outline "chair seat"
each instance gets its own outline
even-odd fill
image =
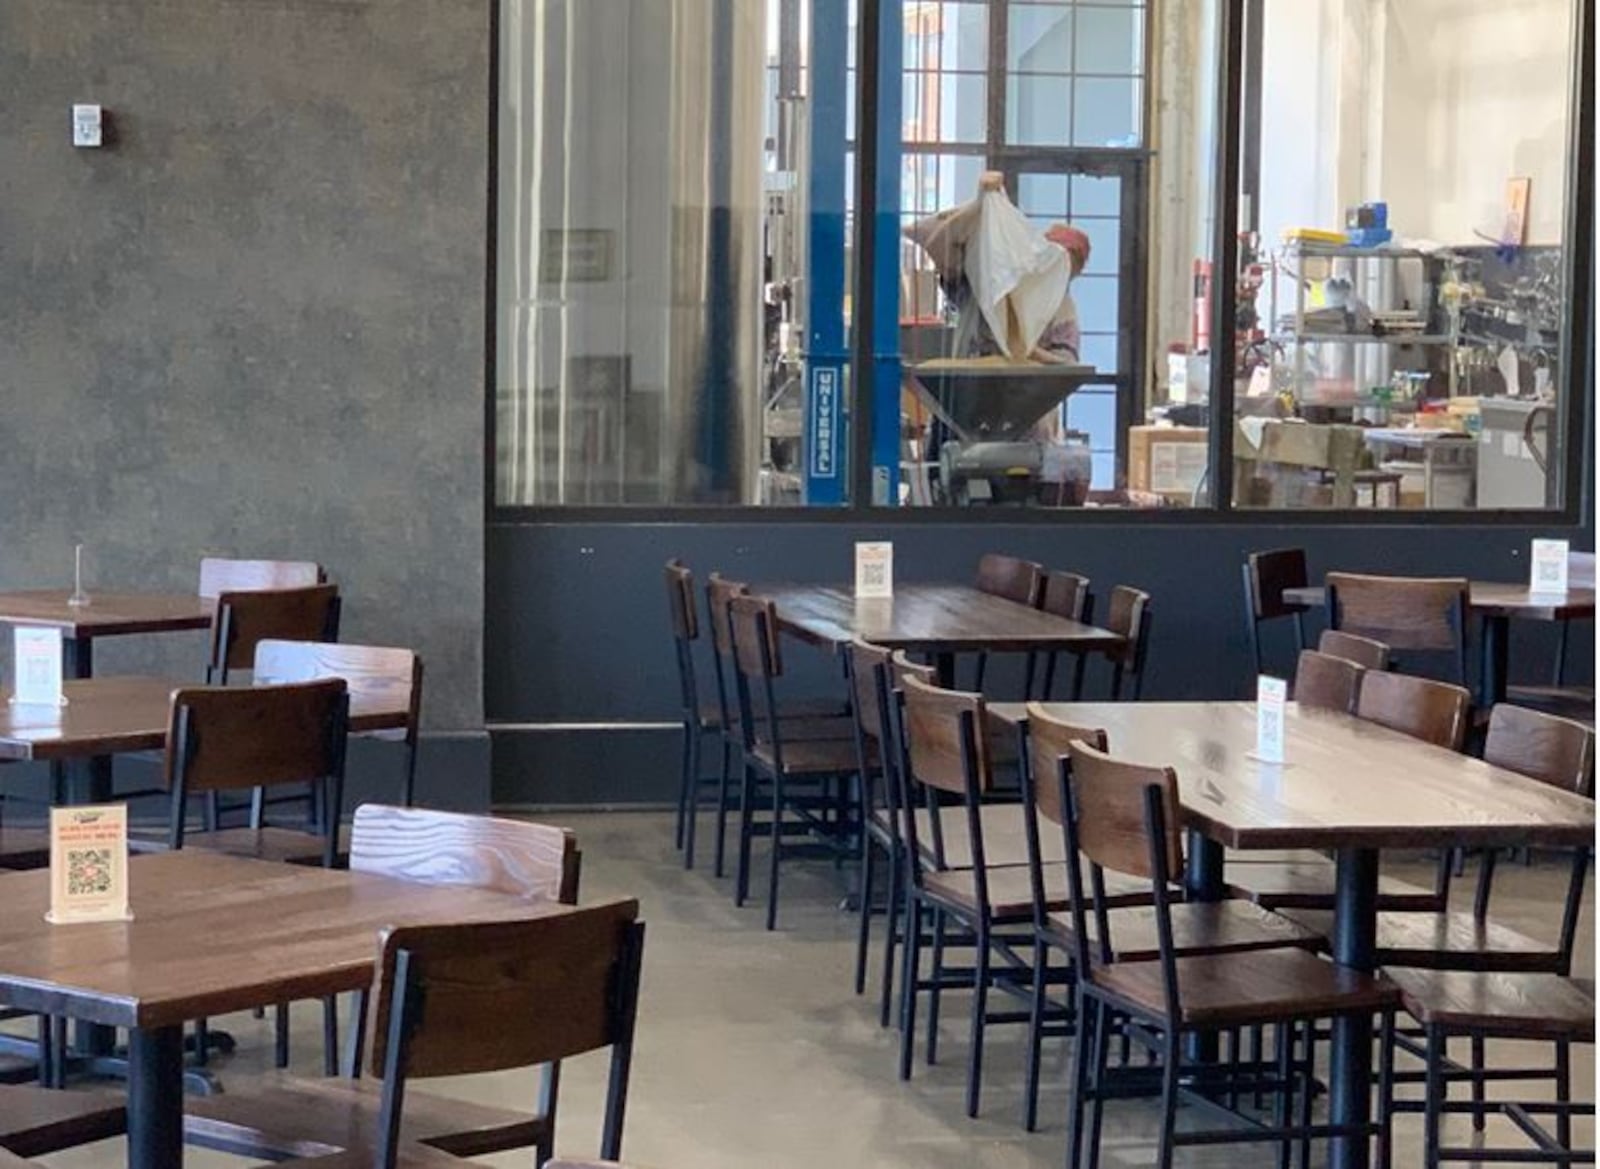
[[[986,859],[991,866],[1025,865],[1028,861],[1023,807],[1013,804],[985,804],[980,811]],[[945,854],[945,867],[951,869],[970,868],[972,863],[969,833],[964,808],[948,804],[939,811]],[[1049,823],[1040,823],[1040,858],[1045,863],[1059,863],[1065,860],[1065,847],[1061,832]],[[919,849],[930,864],[934,861],[932,817],[925,807],[916,811]],[[888,810],[879,808],[871,814],[882,835],[892,831]]]
[[[1001,923],[1031,921],[1033,913],[1033,891],[1028,867],[1024,864],[988,867],[987,881],[992,921]],[[923,879],[924,890],[932,897],[948,905],[975,914],[978,908],[975,871],[969,868],[925,873]],[[1105,874],[1108,905],[1137,905],[1149,900],[1149,883],[1109,873]],[[1069,890],[1065,862],[1044,866],[1044,889],[1047,911],[1065,910],[1069,905]],[[1084,881],[1087,890],[1088,874],[1085,868]]]
[[[1555,974],[1447,971],[1397,968],[1384,971],[1401,990],[1404,1008],[1422,1024],[1483,1033],[1504,1038],[1593,1040],[1596,1008],[1592,997],[1578,981]]]
[[[227,1093],[185,1099],[185,1141],[238,1155],[255,1158],[299,1157],[313,1159],[341,1150],[363,1153],[370,1161],[381,1103],[382,1082],[371,1079],[334,1078],[310,1080],[279,1072],[235,1084],[230,1081]],[[549,1125],[545,1117],[447,1098],[407,1088],[402,1113],[402,1141],[425,1144],[456,1157],[475,1157],[532,1146],[544,1137]]]
[[[1555,947],[1490,920],[1478,924],[1470,912],[1454,911],[1445,913],[1383,912],[1378,916],[1376,943],[1377,964],[1441,970],[1482,970],[1536,972],[1558,972],[1561,958]],[[1286,914],[1313,931],[1330,933],[1333,917],[1331,912],[1289,910]]]
[[[785,741],[782,745],[783,770],[786,776],[805,775],[835,775],[853,773],[858,770],[859,763],[856,746],[853,740],[826,739],[814,740]],[[748,758],[770,774],[776,767],[775,754],[771,742],[758,741],[748,754]],[[876,764],[875,758],[869,758],[869,764]]]
[[[1248,900],[1269,909],[1332,909],[1335,897],[1336,868],[1331,862],[1319,858],[1276,862],[1247,863],[1231,866],[1225,870],[1229,892],[1234,896]],[[1441,908],[1441,900],[1435,891],[1393,878],[1379,877],[1379,909],[1434,911]]]
[[[1303,949],[1289,947],[1248,953],[1183,957],[1176,959],[1181,1024],[1194,1027],[1228,1027],[1385,1010],[1399,1005],[1399,990],[1385,980],[1322,960]],[[1121,962],[1095,970],[1093,984],[1125,1005],[1152,1016],[1165,1016],[1166,1005],[1161,962]]]
[[[848,706],[843,701],[825,699],[784,702],[779,714],[780,719],[785,721],[818,719],[825,720],[849,717]],[[724,725],[719,704],[707,704],[700,709],[698,722],[701,728],[706,731],[719,730]],[[738,717],[736,710],[732,712],[732,724],[737,729]]]
[[[1181,956],[1245,952],[1291,946],[1311,950],[1325,944],[1325,939],[1290,919],[1245,901],[1179,903],[1169,906],[1175,952]],[[1158,958],[1160,953],[1154,907],[1115,908],[1109,916],[1114,961],[1144,961]],[[1076,931],[1070,913],[1051,913],[1049,924],[1064,945],[1071,945]],[[1099,945],[1092,915],[1089,919],[1091,952]]]
[[[121,1136],[126,1132],[127,1120],[124,1098],[119,1094],[100,1091],[56,1091],[29,1085],[0,1085],[0,1147],[22,1157],[38,1157],[80,1145]]]
[[[224,853],[231,856],[296,864],[320,865],[324,858],[324,837],[313,833],[281,827],[267,827],[259,829],[242,828],[224,829],[214,832],[197,831],[184,833],[184,847]],[[350,833],[348,826],[340,826],[336,858],[348,857]],[[163,846],[158,843],[155,851]]]

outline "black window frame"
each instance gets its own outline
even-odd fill
[[[1563,241],[1567,304],[1559,359],[1565,382],[1560,449],[1562,500],[1557,508],[1487,510],[1313,509],[1239,508],[1232,499],[1232,475],[1215,473],[1233,463],[1233,347],[1215,346],[1211,360],[1210,487],[1208,502],[1189,508],[1140,509],[908,507],[872,504],[871,395],[853,401],[848,503],[824,507],[769,505],[501,505],[496,501],[499,143],[501,21],[499,0],[490,4],[485,341],[485,517],[490,525],[613,525],[679,523],[722,525],[752,522],[783,524],[1079,527],[1147,522],[1183,526],[1417,526],[1579,529],[1592,514],[1594,479],[1594,147],[1595,6],[1591,0],[1571,0],[1573,9]],[[1259,77],[1259,46],[1248,33],[1262,20],[1262,0],[1219,0],[1217,139],[1212,165],[1216,224],[1238,224],[1241,191],[1251,180],[1255,145],[1244,140],[1251,66]],[[1236,308],[1237,232],[1218,229],[1213,245],[1212,337],[1229,335]],[[876,214],[877,118],[860,118],[857,125],[854,220],[871,223]],[[877,37],[859,36],[853,68],[857,111],[877,109],[880,77]],[[852,368],[872,368],[872,301],[871,297],[858,301],[851,341]],[[855,247],[851,276],[855,287],[866,287],[876,258],[870,232]],[[1125,414],[1144,393],[1137,380],[1118,394],[1119,466],[1125,465]],[[883,5],[903,0],[858,0],[858,28],[878,28]],[[1135,343],[1136,369],[1142,374],[1144,347]],[[1007,147],[1005,151],[1027,155],[1029,148]],[[1055,153],[1082,148],[1041,148]]]

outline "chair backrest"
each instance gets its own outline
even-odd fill
[[[983,556],[979,562],[976,585],[979,591],[1032,607],[1037,607],[1043,585],[1044,570],[1040,564],[1005,555],[990,553]]]
[[[1090,584],[1089,578],[1074,573],[1062,571],[1052,571],[1045,574],[1039,606],[1043,611],[1072,620],[1087,621]]]
[[[1249,611],[1256,621],[1288,616],[1305,611],[1306,606],[1288,602],[1284,597],[1285,590],[1306,587],[1309,583],[1306,554],[1302,548],[1286,548],[1248,554],[1245,574]]]
[[[1051,717],[1042,704],[1030,702],[1027,707],[1028,718],[1029,772],[1032,781],[1034,805],[1038,813],[1058,826],[1065,823],[1063,768],[1069,761],[1071,743],[1083,742],[1101,751],[1109,749],[1105,730],[1078,726]]]
[[[937,670],[931,665],[915,662],[903,651],[896,651],[891,658],[892,674],[896,688],[902,687],[906,678],[914,678],[929,686],[935,685],[937,681]]]
[[[696,641],[699,636],[699,626],[694,587],[693,574],[681,560],[674,559],[667,562],[664,569],[664,574],[669,606],[669,614],[674,637],[681,641]]]
[[[315,562],[237,559],[206,557],[201,560],[198,595],[207,598],[218,597],[222,592],[303,588],[326,582],[326,572]]]
[[[1469,584],[1465,578],[1419,578],[1336,573],[1326,575],[1330,627],[1376,639],[1396,650],[1431,651],[1459,651],[1465,632],[1465,615]]]
[[[1350,713],[1354,712],[1359,694],[1364,668],[1350,660],[1319,651],[1304,650],[1299,655],[1293,688],[1293,698],[1301,706]]]
[[[1596,553],[1572,551],[1568,557],[1568,573],[1569,587],[1594,589],[1596,585]]]
[[[878,682],[881,672],[891,668],[892,652],[855,636],[847,649],[847,662],[852,691],[851,709],[863,733],[881,744],[885,742],[885,729],[883,723],[880,688]]]
[[[1177,777],[1173,769],[1121,762],[1080,740],[1069,744],[1072,805],[1078,848],[1096,866],[1130,876],[1155,880],[1154,857],[1159,853],[1165,860],[1165,881],[1177,878],[1184,869]],[[1147,824],[1146,790],[1156,788],[1165,814],[1165,840],[1153,843]]]
[[[343,773],[348,707],[347,685],[341,677],[310,682],[268,686],[180,688],[172,696],[165,757],[167,787],[188,794],[321,780]]]
[[[1112,589],[1109,599],[1104,627],[1125,639],[1121,645],[1107,652],[1107,656],[1121,667],[1132,671],[1136,676],[1141,674],[1148,642],[1151,598],[1148,593],[1130,586],[1118,585]]]
[[[350,870],[428,885],[461,886],[506,893],[533,902],[576,903],[579,872],[576,841],[571,831],[540,823],[426,809],[367,804],[356,809],[351,835],[349,864]]]
[[[1390,647],[1384,643],[1343,630],[1324,630],[1320,636],[1317,649],[1320,653],[1343,659],[1370,670],[1385,670],[1389,668],[1390,656]]]
[[[526,920],[398,927],[380,935],[370,1067],[383,1081],[378,1164],[393,1165],[398,1146],[406,1078],[485,1073],[544,1064],[609,1047],[613,1057],[600,1156],[610,1160],[620,1155],[621,1130],[635,1025],[644,930],[635,899],[576,909],[563,909]]]
[[[713,645],[719,660],[732,657],[733,647],[729,608],[733,599],[748,593],[748,586],[744,583],[726,579],[713,572],[708,579],[706,591]]]
[[[1592,797],[1595,771],[1595,732],[1590,728],[1571,720],[1501,702],[1491,712],[1483,754],[1485,762],[1510,770],[1570,792]]]
[[[966,797],[970,790],[981,796],[992,787],[992,770],[985,724],[986,716],[982,694],[944,690],[908,676],[903,679],[906,738],[912,778],[926,786]]]
[[[1368,671],[1363,675],[1355,713],[1360,717],[1438,746],[1459,751],[1464,743],[1471,697],[1464,688],[1453,684],[1388,671]]]
[[[288,589],[241,591],[226,591],[218,595],[213,619],[208,681],[224,682],[228,671],[252,666],[257,645],[264,640],[337,642],[340,611],[337,586],[330,584]]]
[[[733,597],[728,608],[734,662],[739,673],[748,678],[768,678],[781,676],[783,671],[774,603],[768,598],[740,594]]]
[[[258,684],[278,684],[337,678],[345,680],[353,705],[406,711],[405,740],[414,745],[418,733],[423,672],[421,659],[412,649],[309,641],[264,639],[257,644],[252,665],[252,679]]]

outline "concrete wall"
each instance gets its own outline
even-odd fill
[[[69,583],[73,542],[88,544],[92,587],[192,589],[204,553],[320,560],[345,594],[345,639],[416,646],[427,662],[426,717],[432,729],[482,736],[484,297],[490,6],[480,0],[6,0],[0,7],[0,463],[0,588]],[[196,638],[135,639],[100,650],[100,670],[158,667],[195,675],[203,644]],[[71,147],[69,105],[96,101],[112,112],[115,144],[96,152]]]

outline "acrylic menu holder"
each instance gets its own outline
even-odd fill
[[[67,700],[63,691],[63,638],[61,629],[49,627],[16,627],[13,632],[14,650],[13,690],[10,700],[12,707],[28,707],[50,710],[66,706]]]

